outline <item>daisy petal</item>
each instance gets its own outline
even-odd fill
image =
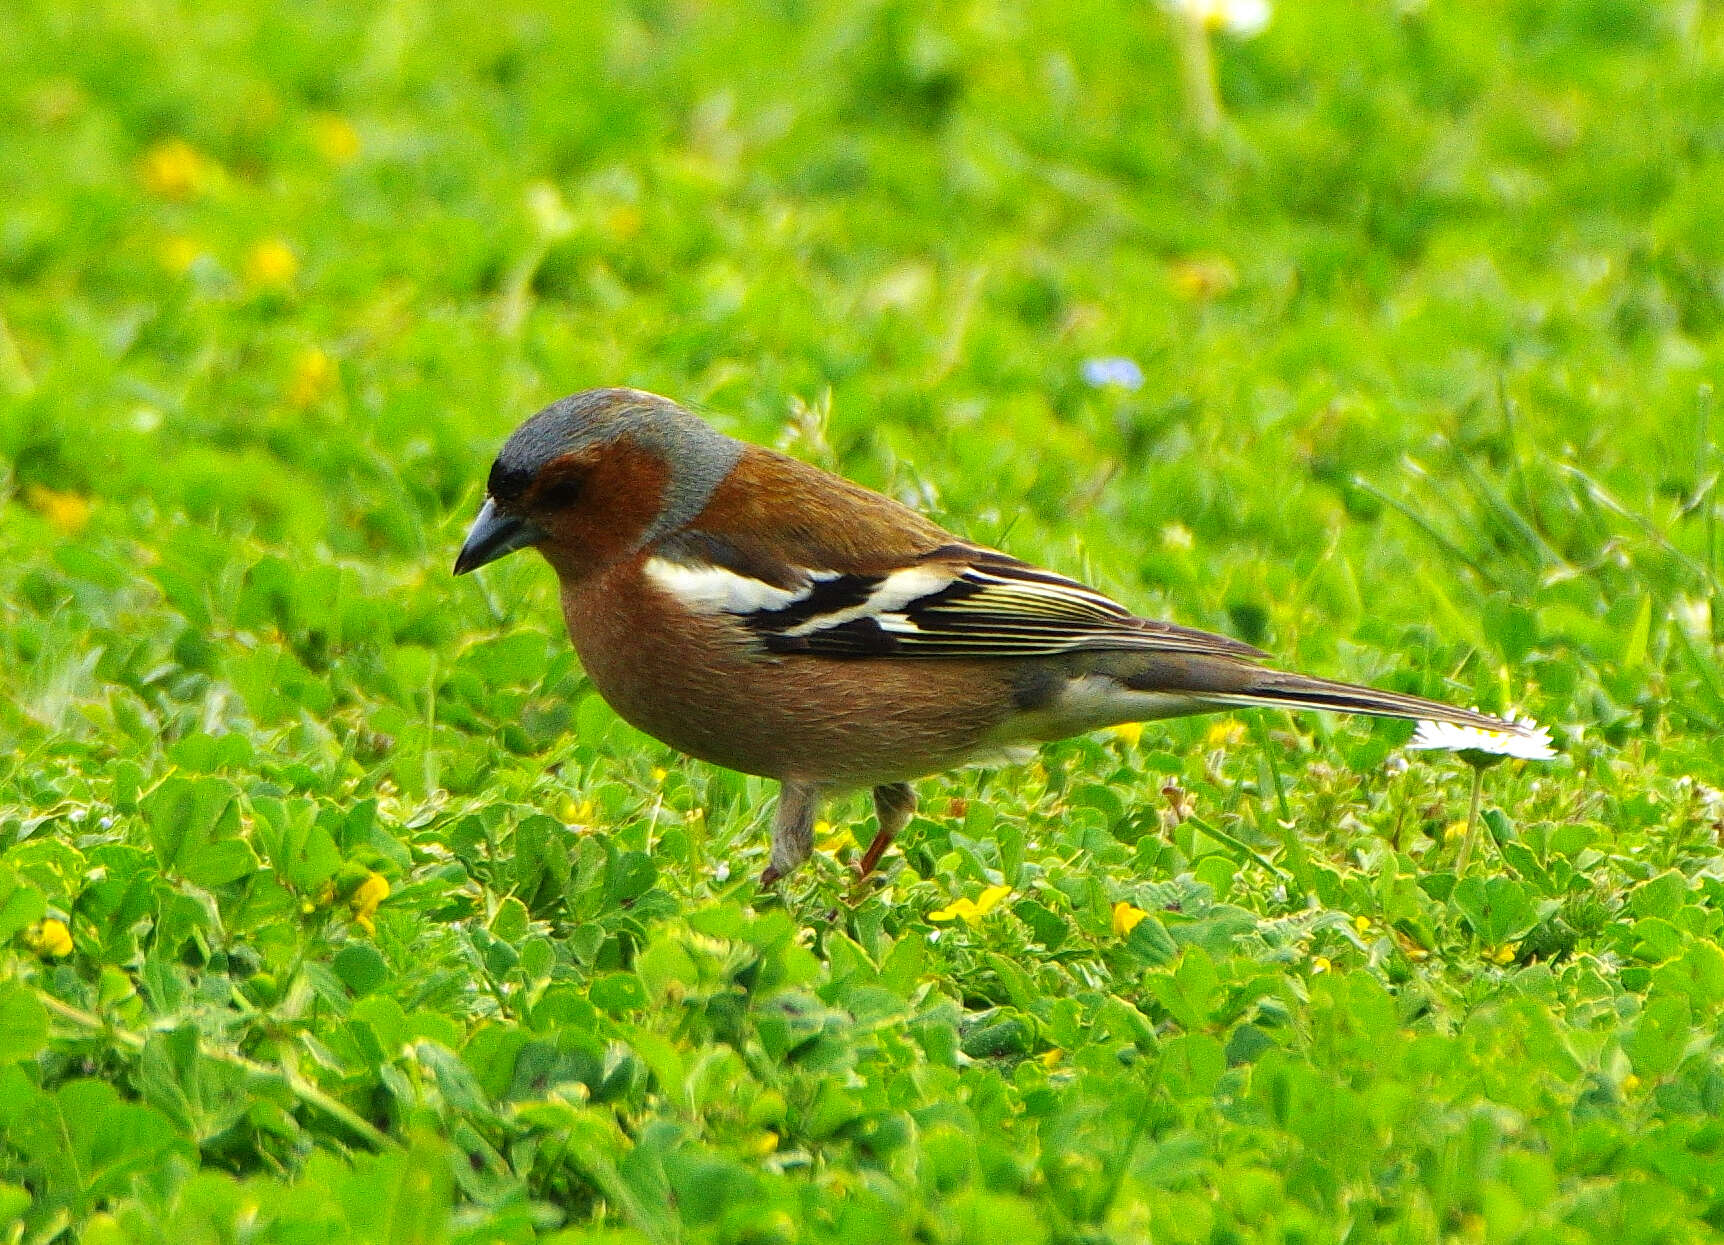
[[[1436,721],[1421,721],[1412,740],[1406,746],[1411,750],[1439,750],[1480,753],[1492,756],[1513,757],[1528,760],[1553,760],[1557,755],[1552,745],[1548,728],[1538,726],[1531,718],[1523,718],[1507,723],[1516,729],[1497,731]]]

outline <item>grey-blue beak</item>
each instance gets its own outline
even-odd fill
[[[546,534],[541,528],[523,518],[502,513],[492,499],[487,498],[469,531],[453,568],[454,575],[461,575],[493,562],[516,550],[535,544],[544,539]]]

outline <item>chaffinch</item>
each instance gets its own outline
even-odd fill
[[[459,576],[524,547],[537,547],[559,576],[564,617],[577,654],[598,692],[625,720],[684,754],[781,783],[764,884],[781,878],[807,860],[818,801],[836,791],[871,787],[880,829],[858,866],[866,877],[916,808],[909,781],[961,764],[1029,751],[1027,747],[1112,725],[1242,706],[1314,709],[1443,722],[1515,734],[1521,725],[1426,699],[1267,668],[1262,651],[1231,638],[1141,617],[1087,586],[953,535],[902,504],[790,457],[722,435],[668,399],[629,388],[579,392],[540,411],[512,433],[490,469],[486,498],[454,565]]]

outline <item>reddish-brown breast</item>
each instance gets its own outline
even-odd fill
[[[768,656],[754,651],[743,628],[723,617],[690,615],[643,576],[638,558],[579,583],[564,582],[563,607],[569,631],[585,670],[607,702],[629,723],[685,753],[741,772],[852,788],[908,780],[964,763],[986,748],[988,737],[1012,711],[1011,663],[959,660],[932,662],[889,660],[842,661],[808,656]]]

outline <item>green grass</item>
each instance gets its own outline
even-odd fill
[[[1187,124],[1175,30],[1152,3],[435,5],[13,3],[0,8],[0,1215],[5,1241],[118,1241],[1138,1242],[1705,1241],[1724,1231],[1724,618],[1718,549],[1724,349],[1724,17],[1714,5],[1593,0],[1404,4],[1284,0],[1264,36],[1213,44],[1226,125],[1210,137]],[[872,827],[856,799],[782,905],[758,894],[770,786],[684,761],[622,725],[590,691],[560,632],[551,573],[526,556],[457,582],[447,573],[497,444],[518,419],[566,391],[627,382],[697,404],[733,434],[783,446],[1158,614],[1244,636],[1301,668],[1533,715],[1556,726],[1562,760],[1485,774],[1485,837],[1464,877],[1453,872],[1471,774],[1455,760],[1400,759],[1407,727],[1288,716],[1196,720],[1050,746],[1036,766],[931,779],[884,892],[847,908],[842,864]],[[1086,386],[1083,360],[1120,354],[1143,366],[1137,392]]]

